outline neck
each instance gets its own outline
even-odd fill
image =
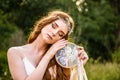
[[[48,48],[49,44],[46,44],[43,39],[39,36],[34,40],[36,41],[34,41],[30,44],[32,49],[30,49],[36,53],[40,53],[41,55],[45,55],[44,54]]]

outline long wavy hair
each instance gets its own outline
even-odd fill
[[[49,24],[58,19],[60,18],[58,17],[64,18],[62,19],[67,18],[69,19],[69,22],[72,30],[74,27],[74,22],[72,18],[71,19],[70,15],[67,15],[69,14],[62,11],[57,11],[59,10],[55,11],[49,12],[47,16],[43,17],[43,18],[38,20],[35,24],[33,30],[30,34],[29,38],[28,39],[28,44],[33,42],[38,36],[41,32],[42,28],[43,28],[48,24]],[[51,80],[51,76],[48,69],[53,66],[56,65],[56,76],[57,80],[69,80],[70,78],[70,69],[65,68],[61,67],[57,62],[56,63],[55,56],[49,63],[43,78],[43,80]],[[68,33],[67,33],[64,38],[67,39],[68,39]],[[55,78],[54,80],[56,80]]]

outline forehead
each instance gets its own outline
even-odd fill
[[[55,21],[54,21],[57,25],[60,30],[62,30],[66,35],[68,31],[68,28],[66,24],[66,23],[59,19]]]

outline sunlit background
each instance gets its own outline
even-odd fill
[[[36,21],[43,16],[47,14],[47,12],[55,10],[61,10],[66,12],[70,14],[73,18],[75,22],[75,28],[69,39],[69,41],[73,42],[78,45],[80,45],[84,47],[89,56],[89,59],[85,66],[85,69],[87,74],[88,80],[120,80],[120,0],[0,0],[0,80],[12,80],[9,71],[7,62],[7,58],[6,54],[9,47],[14,46],[18,46],[23,45],[27,43],[27,39],[32,28],[35,22]]]

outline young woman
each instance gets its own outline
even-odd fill
[[[68,43],[67,38],[68,40],[68,35],[70,34],[74,27],[74,23],[72,18],[66,13],[61,11],[53,11],[48,14],[48,15],[41,19],[37,21],[32,32],[31,33],[28,40],[28,44],[22,46],[12,47],[9,49],[7,54],[9,67],[11,75],[14,80],[70,80],[70,69],[64,68],[62,67],[58,64],[57,63],[54,56],[58,50],[62,48]],[[79,48],[78,46],[79,54],[79,59],[83,60],[84,65],[87,62],[88,58],[87,54],[86,53],[83,48]]]

